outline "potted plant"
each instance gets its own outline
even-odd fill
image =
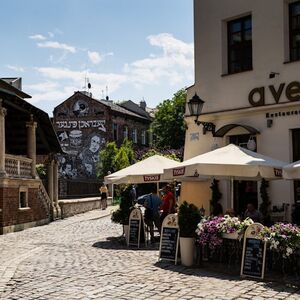
[[[111,218],[112,222],[117,223],[123,225],[123,234],[125,235],[126,243],[128,244],[129,223],[129,219],[130,213],[132,209],[133,204],[132,197],[130,193],[131,189],[131,185],[126,187],[125,188],[121,193],[120,206],[117,210],[113,212]]]
[[[185,201],[179,207],[178,219],[180,234],[180,245],[181,259],[181,263],[186,266],[191,266],[193,263],[196,232],[197,226],[201,218],[199,210],[194,204],[190,204]]]

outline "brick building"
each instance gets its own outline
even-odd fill
[[[19,230],[37,225],[45,224],[49,222],[54,218],[58,217],[60,212],[58,204],[57,164],[54,159],[56,153],[61,152],[61,148],[48,115],[43,111],[35,107],[23,99],[32,98],[21,90],[21,79],[17,78],[5,78],[0,80],[0,194],[0,234]],[[48,180],[46,189],[36,172],[36,163],[39,157],[43,157],[48,164]]]
[[[67,197],[85,195],[98,195],[99,181],[96,175],[96,167],[98,160],[99,151],[104,147],[107,142],[115,141],[119,147],[126,138],[132,140],[135,146],[139,148],[145,147],[149,145],[149,127],[151,122],[151,118],[145,109],[146,106],[143,101],[141,107],[130,101],[130,107],[126,108],[126,105],[117,104],[107,98],[106,100],[100,100],[93,98],[90,93],[77,91],[70,97],[55,108],[53,114],[53,124],[62,148],[65,154],[60,156],[59,172],[60,174],[60,186],[59,193],[62,198]]]

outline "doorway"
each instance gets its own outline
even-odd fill
[[[292,130],[292,134],[293,152],[293,161],[297,161],[300,160],[300,129],[296,129]],[[300,180],[294,180],[294,197],[295,203],[299,203],[300,205]]]
[[[234,207],[233,208],[238,216],[243,216],[246,209],[247,204],[251,202],[258,209],[258,198],[257,181],[249,181],[235,180],[233,184]],[[236,145],[247,149],[248,142],[250,139],[254,141],[256,146],[256,137],[249,134],[239,135],[229,136],[229,142]],[[252,151],[256,152],[256,149],[252,150]]]

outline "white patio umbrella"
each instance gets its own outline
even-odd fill
[[[233,144],[230,144],[226,146],[197,156],[185,161],[180,164],[180,167],[165,169],[163,178],[168,179],[179,180],[187,180],[188,178],[202,180],[205,178],[230,179],[231,204],[233,205],[233,180],[259,180],[263,178],[270,180],[282,178],[282,168],[286,163],[237,146]]]
[[[272,158],[246,149],[232,144],[226,146],[194,157],[181,163],[179,167],[165,169],[163,178],[168,179],[177,179],[189,177],[193,178],[198,177],[230,178],[242,180],[259,180],[261,177],[269,180],[282,178],[282,169],[287,163]]]
[[[163,170],[167,168],[173,168],[180,165],[180,163],[171,159],[159,155],[155,155],[148,158],[138,162],[130,166],[109,175],[105,177],[105,184],[121,184],[123,183],[128,184],[132,184],[158,182],[169,181],[162,178]]]
[[[286,179],[300,179],[300,160],[295,162],[294,162],[288,165],[284,166],[283,171],[283,177]]]

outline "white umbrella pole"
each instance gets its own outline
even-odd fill
[[[157,182],[157,193],[159,193],[159,182]]]

